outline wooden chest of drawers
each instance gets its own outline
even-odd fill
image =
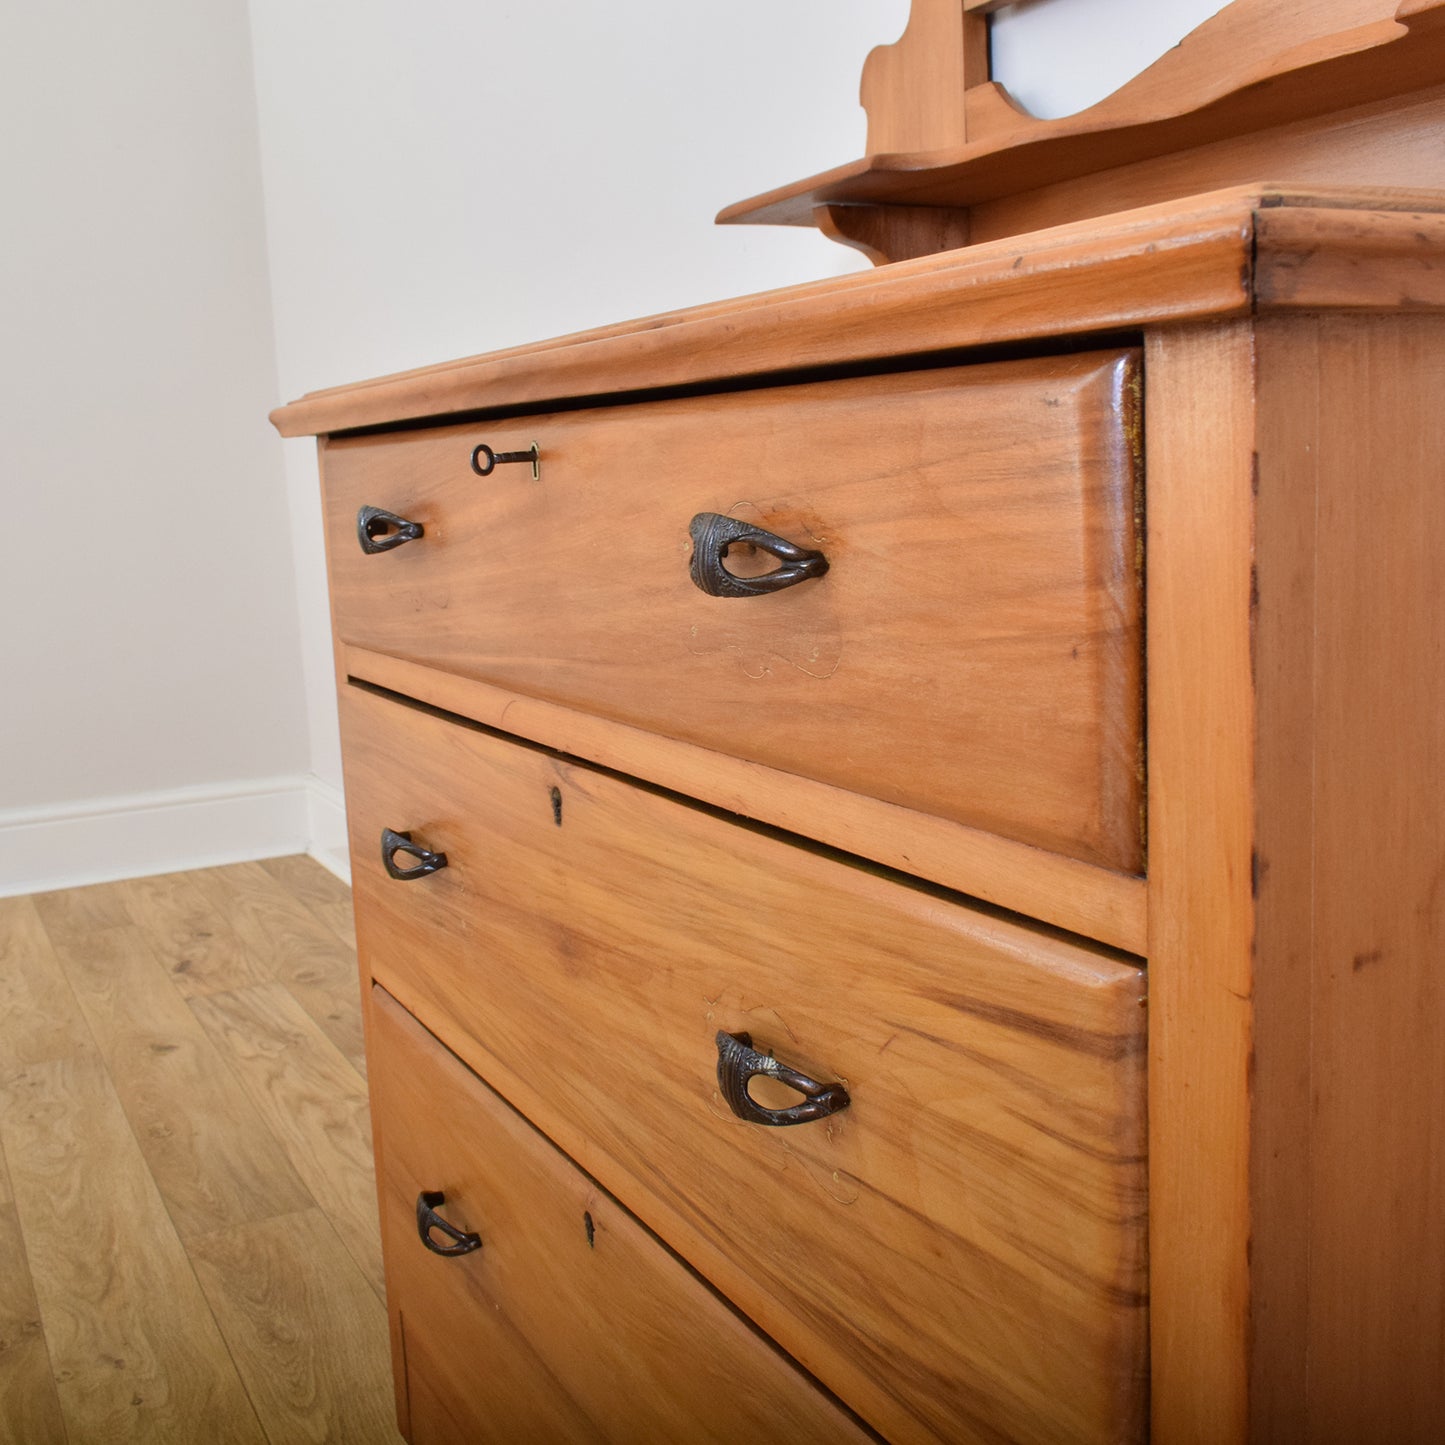
[[[1445,220],[1420,199],[1231,191],[758,299],[309,397],[277,414],[284,432],[319,435],[400,1423],[411,1440],[723,1440],[749,1428],[810,1440],[1117,1441],[1156,1439],[1418,1439],[1445,1414],[1439,1129],[1445,697],[1445,587],[1433,555],[1444,522]]]

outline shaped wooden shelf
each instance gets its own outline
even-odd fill
[[[1034,119],[987,76],[987,14],[996,0],[915,0],[908,28],[897,43],[874,50],[865,64],[860,93],[869,118],[867,157],[728,207],[717,216],[719,224],[753,223],[812,226],[881,260],[896,260],[1208,190],[1263,180],[1424,188],[1445,184],[1445,0],[1315,0],[1308,6],[1279,5],[1278,0],[1235,0],[1127,85],[1088,110],[1057,120]]]

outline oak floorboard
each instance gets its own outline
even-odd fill
[[[12,1445],[65,1445],[66,1433],[38,1306],[35,1297],[17,1210],[0,1195],[0,1442]],[[0,1164],[0,1188],[5,1172]]]
[[[355,952],[329,927],[322,923],[292,892],[256,862],[198,870],[188,875],[214,906],[228,916],[248,953],[274,978],[280,982],[360,1073],[366,1073]]]
[[[67,1433],[74,1440],[264,1442],[264,1435],[100,1059],[91,1055],[27,1065],[0,1078],[0,1130]]]
[[[186,1237],[309,1207],[313,1201],[243,1087],[169,979],[139,929],[129,924],[56,940],[56,952],[104,1058],[119,1099],[179,1234]]]
[[[295,1169],[327,1217],[331,1219],[351,1255],[378,1295],[384,1298],[379,1225],[367,1089],[363,1079],[284,986],[274,983],[190,1000],[190,1008],[235,1069],[269,1127],[282,1142]]]
[[[282,884],[352,948],[357,947],[351,888],[307,854],[261,860],[261,867],[277,881]]]
[[[33,898],[24,896],[0,899],[0,1075],[25,1064],[81,1055],[94,1050],[94,1043],[53,950]]]
[[[203,894],[189,874],[168,874],[133,880],[128,886],[124,901],[128,919],[144,932],[150,946],[167,971],[178,993],[187,997],[264,982],[270,976],[245,949],[230,919]]]
[[[30,896],[49,933],[80,932],[121,925],[129,921],[125,903],[127,892],[133,885],[129,882],[113,882],[56,890]]]
[[[272,1445],[334,1440],[353,1445],[396,1445],[400,1438],[396,1432],[388,1324],[369,1286],[323,1213],[313,1208],[288,1216],[240,1226],[189,1241],[189,1249],[201,1282]]]

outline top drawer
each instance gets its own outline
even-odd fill
[[[1126,872],[1141,872],[1141,622],[1137,490],[1138,354],[1123,351],[871,377],[332,441],[324,454],[324,498],[336,628],[342,641],[637,726]],[[690,577],[691,521],[705,512],[733,517],[827,557],[827,573],[760,596],[708,596]],[[358,511],[377,506],[421,525],[419,539],[370,555],[358,545]],[[474,446],[523,451],[538,442],[540,479],[527,464],[501,465],[483,479],[471,467]],[[777,566],[761,549],[732,545],[725,566],[739,576]]]

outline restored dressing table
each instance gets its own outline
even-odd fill
[[[274,414],[282,434],[319,436],[399,1421],[411,1440],[812,1441],[1437,1441],[1445,1428],[1445,572],[1445,169],[1445,5],[1433,0],[1236,1],[1111,100],[1063,122],[1027,119],[986,76],[987,2],[916,0],[908,33],[868,61],[869,156],[725,212],[721,219],[816,225],[894,265],[308,396]]]

